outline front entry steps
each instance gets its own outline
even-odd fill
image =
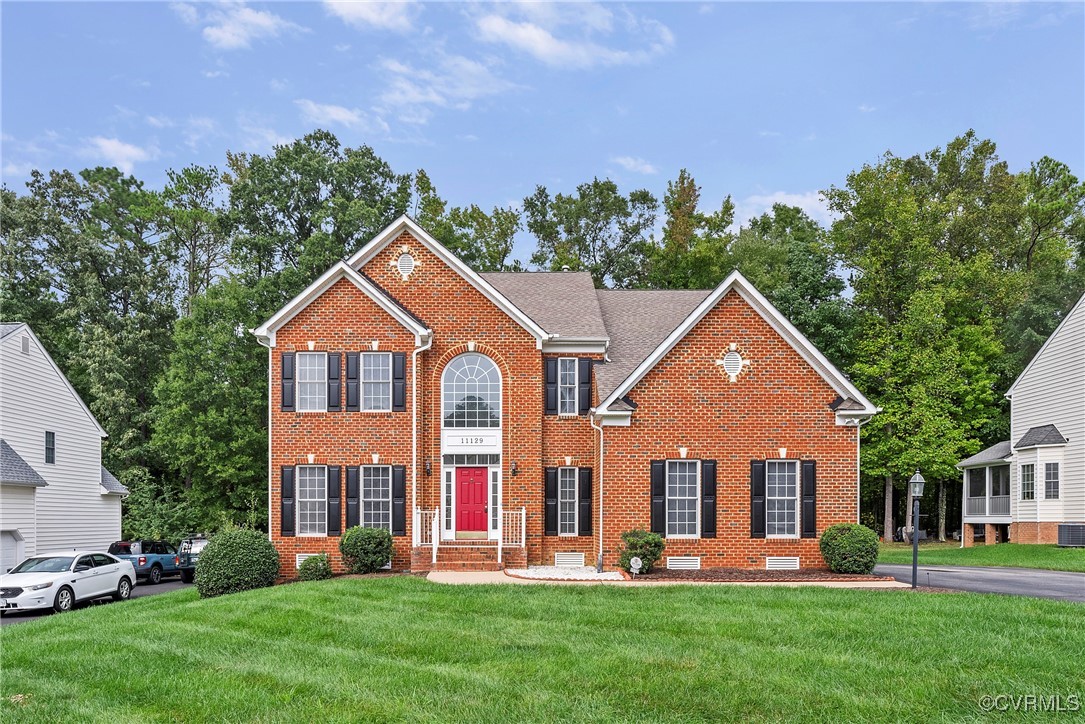
[[[467,545],[465,540],[438,545],[437,562],[432,561],[432,548],[428,546],[417,546],[412,549],[411,571],[416,572],[441,571],[498,571],[507,568],[526,568],[526,549],[519,547],[505,547],[502,551],[502,561],[498,563],[497,546],[494,542],[472,541]]]

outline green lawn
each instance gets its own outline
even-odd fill
[[[961,720],[981,718],[980,697],[987,694],[1085,695],[1080,666],[1085,657],[1085,606],[1017,597],[807,588],[691,587],[442,586],[412,576],[366,580],[346,579],[290,585],[203,601],[190,590],[95,607],[1,629],[0,721],[194,721],[213,720],[338,721],[362,719],[443,721],[669,720]]]
[[[958,542],[944,543],[919,543],[919,564],[975,566],[986,567],[1015,567],[1085,572],[1085,548],[1060,548],[1054,545],[1040,545],[1008,543],[961,548]],[[879,563],[912,563],[912,546],[903,543],[883,544],[879,554]]]

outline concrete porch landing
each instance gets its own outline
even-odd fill
[[[506,575],[504,571],[431,571],[426,579],[436,583],[456,585],[481,585],[504,584],[535,585],[581,585],[652,586],[697,585],[776,586],[796,587],[813,586],[833,588],[870,589],[886,589],[909,588],[910,584],[894,581],[820,581],[798,582],[720,582],[698,581],[637,581],[595,580],[591,581],[571,580],[564,581],[520,578]]]

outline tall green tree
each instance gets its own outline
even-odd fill
[[[656,288],[683,289],[702,289],[715,287],[731,270],[729,247],[734,237],[728,230],[734,219],[734,205],[729,196],[724,199],[719,210],[708,214],[699,209],[701,190],[688,170],[682,168],[677,179],[669,182],[663,201],[665,217],[661,242],[651,248],[647,285]]]
[[[27,322],[47,347],[53,348],[56,341],[56,319],[61,303],[53,291],[47,256],[40,226],[43,215],[40,198],[30,195],[19,195],[5,186],[0,191],[0,321]]]

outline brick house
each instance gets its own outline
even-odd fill
[[[403,216],[350,258],[338,263],[253,333],[268,348],[270,384],[270,537],[280,552],[283,576],[291,576],[304,556],[325,551],[341,570],[337,536],[353,525],[389,527],[394,539],[393,569],[492,568],[561,563],[616,565],[621,532],[639,527],[663,533],[670,567],[819,567],[818,534],[830,525],[858,520],[859,425],[878,410],[736,271],[712,291],[640,291],[595,289],[589,274],[580,272],[475,273],[409,218]]]

